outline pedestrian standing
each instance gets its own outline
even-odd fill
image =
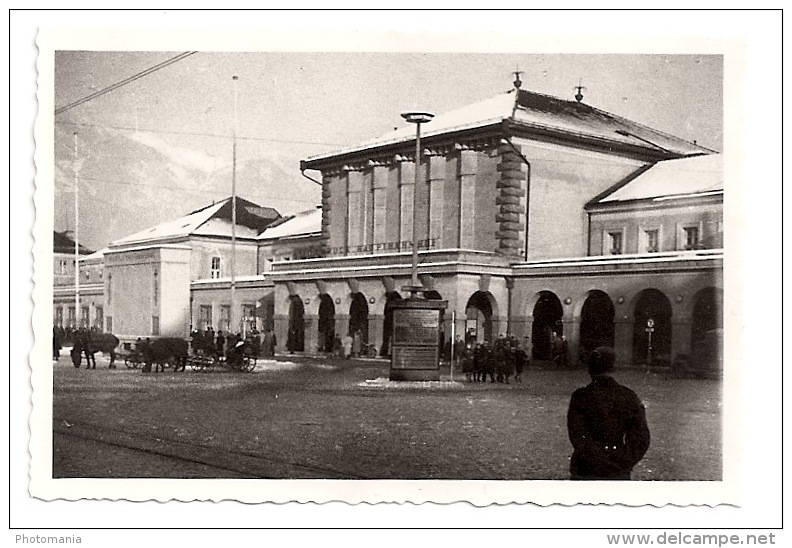
[[[333,357],[339,358],[343,357],[343,345],[340,336],[336,334],[334,338],[333,345]]]
[[[630,480],[633,467],[645,456],[650,444],[650,435],[643,403],[633,391],[617,383],[611,375],[615,365],[615,355],[613,349],[599,346],[589,357],[588,370],[592,383],[575,391],[572,396],[567,417],[569,437],[574,449],[570,463],[571,478],[578,480]]]
[[[354,341],[351,335],[348,334],[344,337],[343,342],[344,358],[347,359],[351,356],[352,352],[353,344]]]
[[[53,327],[53,360],[57,361],[60,356],[60,352],[62,347],[61,337],[59,331],[57,327]]]
[[[218,357],[224,358],[225,356],[226,340],[223,334],[222,330],[218,330],[216,340],[216,350]]]
[[[354,333],[353,337],[352,356],[355,357],[360,357],[362,349],[362,337],[359,330]]]

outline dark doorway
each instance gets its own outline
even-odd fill
[[[671,319],[672,309],[670,301],[661,291],[654,289],[646,289],[639,294],[635,307],[634,316],[633,345],[633,364],[647,364],[651,361],[653,365],[668,366],[670,362],[672,327]],[[651,336],[651,356],[649,350],[650,334]],[[650,319],[653,326],[649,327]]]
[[[549,291],[541,291],[533,311],[532,342],[532,355],[533,359],[547,360],[552,359],[552,347],[554,336],[563,336],[563,309],[559,299],[555,294]]]
[[[361,341],[365,344],[368,344],[368,305],[365,296],[361,293],[356,293],[353,297],[349,312],[349,334],[354,337],[355,333],[359,333]]]
[[[691,349],[695,347],[704,340],[707,333],[714,330],[723,328],[723,293],[721,289],[710,287],[702,290],[697,293],[694,299],[694,304],[691,322]]]
[[[402,298],[398,292],[394,291],[388,293],[386,297],[387,298],[384,310],[383,335],[383,342],[380,351],[380,356],[390,356],[391,354],[390,348],[393,326],[393,314],[392,303],[396,301],[400,301]]]
[[[300,352],[304,351],[304,307],[300,297],[293,294],[290,298],[289,318],[287,342],[287,350],[290,352]]]
[[[467,320],[466,327],[468,334],[472,328],[475,332],[476,340],[480,341],[493,342],[494,338],[493,333],[492,316],[493,312],[491,303],[488,292],[476,291],[469,299],[466,305],[465,312]]]
[[[580,363],[587,363],[589,352],[600,346],[614,347],[615,332],[614,321],[615,311],[614,306],[610,298],[604,291],[592,290],[581,308],[580,331],[579,358]]]
[[[319,350],[325,352],[332,352],[335,335],[335,307],[332,298],[326,294],[320,295],[320,302],[318,324],[318,340]]]

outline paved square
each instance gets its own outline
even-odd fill
[[[136,369],[109,370],[101,357],[96,370],[75,369],[64,355],[53,367],[54,383],[53,424],[53,477],[252,478],[479,479],[495,480],[567,479],[571,446],[566,433],[566,410],[572,390],[589,382],[585,371],[526,370],[522,384],[467,383],[457,374],[455,383],[387,383],[387,361],[345,361],[306,359],[260,361],[254,373],[185,371],[145,374]],[[680,380],[638,371],[618,371],[614,377],[637,392],[645,403],[653,441],[645,458],[636,468],[632,477],[643,480],[719,480],[722,476],[722,398],[720,381],[688,379]]]

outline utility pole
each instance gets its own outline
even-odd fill
[[[233,75],[234,108],[233,131],[232,158],[232,190],[231,194],[232,210],[231,243],[231,266],[230,299],[230,304],[229,321],[230,327],[236,333],[239,327],[236,322],[235,288],[236,280],[236,184],[237,135],[237,85],[238,77]]]
[[[75,220],[75,230],[74,234],[75,248],[75,271],[74,275],[75,279],[75,330],[80,327],[80,293],[79,266],[79,191],[78,157],[77,140],[78,134],[74,131],[73,138],[74,161],[73,165],[74,177],[74,198]]]

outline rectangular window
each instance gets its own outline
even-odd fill
[[[86,306],[81,307],[80,327],[90,328],[90,323],[90,319],[89,308],[90,307]]]
[[[683,228],[684,234],[684,249],[689,250],[699,249],[699,228],[696,226],[692,226]]]
[[[94,327],[102,331],[104,322],[103,315],[103,307],[97,306],[95,309],[95,314]]]
[[[648,253],[655,253],[659,251],[659,230],[656,229],[644,230],[645,250]]]
[[[57,263],[56,267],[56,271],[55,273],[59,275],[64,275],[68,274],[68,265],[66,260],[59,260]]]
[[[152,336],[156,336],[160,335],[160,329],[159,316],[152,316]]]
[[[623,233],[620,231],[612,231],[608,233],[609,253],[612,255],[618,255],[623,253]]]
[[[221,305],[220,310],[220,316],[219,329],[225,332],[230,331],[230,315],[231,309],[229,305]]]
[[[254,304],[243,304],[242,308],[243,314],[243,319],[245,326],[246,331],[250,331],[256,328],[256,308]]]
[[[77,327],[76,324],[76,315],[75,306],[74,308],[73,306],[68,308],[67,321],[67,327],[74,329]]]
[[[221,258],[216,256],[211,258],[211,279],[219,279],[221,276]]]
[[[106,324],[106,332],[111,333],[113,332],[113,327],[112,318],[111,316],[107,316],[105,320]]]
[[[201,329],[206,330],[213,326],[212,317],[212,305],[201,305],[199,312],[199,325]]]
[[[63,322],[63,308],[59,306],[55,309],[55,326],[60,327],[60,328],[64,327]]]

